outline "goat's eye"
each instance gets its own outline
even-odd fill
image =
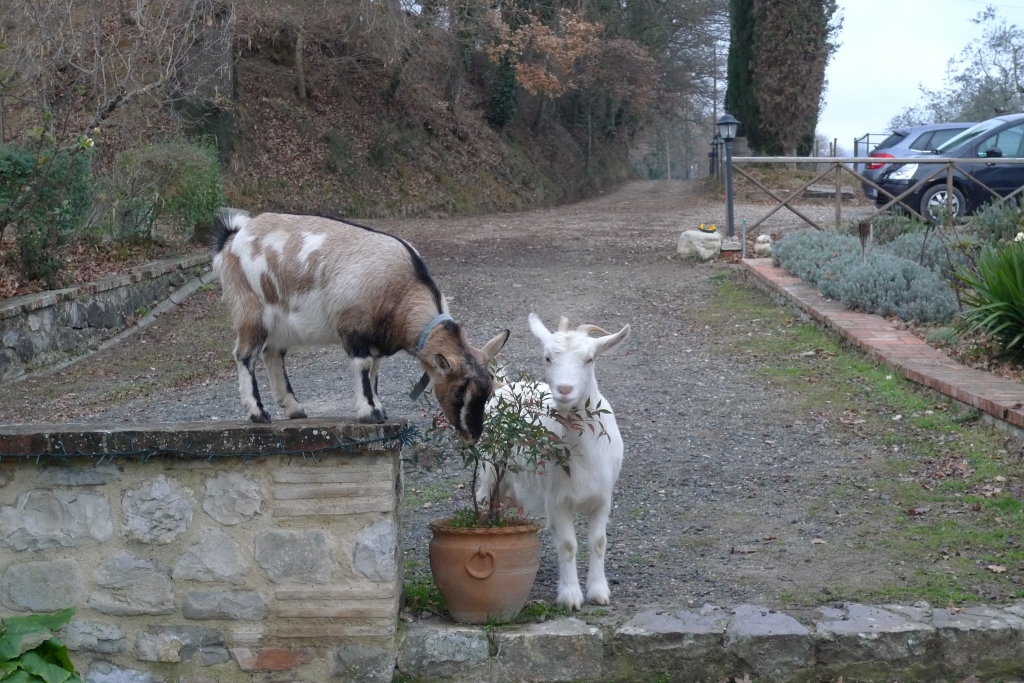
[[[587,358],[585,362],[585,364],[589,364],[593,362],[594,359],[592,358]]]
[[[545,358],[545,362],[547,363],[551,363],[552,362],[552,358],[550,356],[546,356]]]

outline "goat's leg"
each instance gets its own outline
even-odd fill
[[[589,553],[586,597],[588,601],[600,605],[607,605],[610,601],[610,592],[605,574],[605,557],[607,545],[607,537],[606,532],[609,515],[609,505],[603,505],[590,514],[588,520],[588,543]]]
[[[261,401],[255,374],[255,359],[259,349],[262,345],[262,340],[255,340],[240,334],[236,343],[234,354],[238,371],[241,402],[248,414],[250,420],[255,423],[271,423],[271,417],[264,407]]]
[[[385,421],[387,418],[387,414],[380,400],[378,388],[379,372],[381,361],[380,356],[373,356],[370,371],[370,379],[374,397],[374,405],[380,412]]]
[[[549,515],[549,522],[553,530],[554,542],[558,558],[559,574],[559,579],[556,602],[568,610],[579,610],[583,603],[583,594],[579,584],[576,563],[577,542],[573,518],[571,510],[565,509],[560,509]]]
[[[360,422],[369,423],[379,423],[384,422],[386,418],[374,391],[371,375],[374,359],[369,356],[357,356],[352,359],[355,382],[355,398],[357,417]]]
[[[284,361],[286,350],[269,347],[264,348],[262,356],[268,372],[272,393],[279,406],[285,410],[287,416],[292,419],[305,418],[306,414],[300,403],[295,398],[293,389],[288,378]]]

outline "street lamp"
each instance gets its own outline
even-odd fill
[[[712,146],[715,166],[713,172],[714,176],[720,181],[721,180],[722,160],[723,152],[722,148],[723,142],[720,135],[716,132],[712,140]]]
[[[730,239],[734,238],[735,231],[734,226],[732,165],[732,141],[736,136],[739,121],[729,113],[725,113],[716,123],[718,133],[725,142],[726,162],[727,206],[727,215],[728,235]]]

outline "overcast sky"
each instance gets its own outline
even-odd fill
[[[948,59],[958,55],[974,38],[982,36],[983,28],[969,21],[988,4],[996,5],[1000,15],[1013,23],[1024,24],[1024,0],[996,0],[990,3],[980,0],[838,0],[844,20],[839,39],[841,44],[828,66],[826,76],[828,82],[825,107],[819,120],[818,131],[830,139],[839,138],[839,146],[851,154],[854,139],[868,133],[886,133],[888,121],[906,106],[916,104],[920,99],[918,84],[933,89],[941,87]]]

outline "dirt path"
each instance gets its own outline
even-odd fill
[[[543,375],[539,347],[528,331],[526,315],[533,310],[552,326],[563,313],[574,324],[589,322],[613,331],[629,322],[633,333],[617,355],[603,359],[596,373],[602,390],[615,409],[627,450],[610,526],[608,569],[614,601],[607,618],[618,619],[648,605],[820,602],[831,598],[897,596],[915,581],[902,550],[889,542],[886,530],[901,523],[882,480],[892,476],[893,424],[888,414],[848,421],[850,410],[870,412],[874,399],[858,386],[828,386],[828,363],[837,353],[807,349],[808,329],[757,291],[732,285],[740,276],[736,267],[685,263],[673,255],[679,231],[720,217],[722,205],[701,200],[689,184],[636,182],[608,196],[578,205],[520,214],[444,220],[374,223],[409,240],[418,247],[474,342],[480,343],[505,326],[513,331],[503,359],[512,367]],[[119,421],[228,419],[241,416],[230,355],[232,340],[214,291],[207,290],[131,341],[62,372],[5,387],[0,422],[64,420]],[[467,474],[454,466],[432,471],[408,468],[404,511],[407,578],[426,576],[427,522],[465,503]],[[300,351],[291,356],[289,371],[298,396],[311,415],[350,414],[351,393],[348,361],[338,349]],[[403,395],[420,374],[410,357],[395,357],[384,364],[380,392],[392,417],[422,420],[422,414]],[[545,555],[533,596],[551,600],[557,578],[549,537],[545,534]],[[761,213],[764,207],[743,207],[740,215]],[[1006,589],[997,587],[991,597],[1006,597]]]

